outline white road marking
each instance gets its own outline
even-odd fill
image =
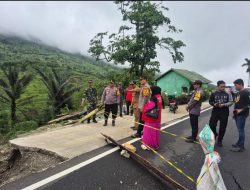
[[[119,147],[115,147],[94,157],[76,165],[69,168],[56,174],[42,180],[27,187],[23,188],[23,190],[33,190],[45,185],[68,174],[73,172],[81,168],[98,160],[106,156],[111,154],[116,151],[120,149]],[[188,115],[187,117],[165,126],[160,129],[165,129],[176,124],[188,119],[189,117]],[[140,138],[135,138],[137,139],[133,139],[125,143],[133,143],[140,140]],[[201,113],[211,109],[213,107],[209,107],[209,108],[202,110]]]
[[[58,173],[42,180],[25,188],[22,189],[24,190],[31,190],[36,189],[53,181],[62,177],[79,169],[100,159],[120,149],[119,147],[114,147],[116,148],[112,148],[112,149],[102,153],[90,159],[76,165]],[[139,140],[138,137],[137,139],[133,139],[125,143],[133,143]]]

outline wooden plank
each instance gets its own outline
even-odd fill
[[[100,111],[104,109],[104,105],[103,104],[99,104],[101,105],[98,105],[96,109],[87,114],[76,123],[75,122],[74,126],[77,125],[81,124],[82,123],[89,118],[96,114]]]
[[[80,118],[82,116],[87,114],[87,111],[80,111],[82,112],[72,113],[74,114],[69,114],[65,116],[60,117],[56,119],[49,121],[48,124],[56,123],[66,120],[74,118]]]
[[[177,190],[189,190],[171,178],[155,167],[154,167],[150,162],[143,158],[139,155],[131,151],[122,145],[120,144],[112,138],[102,133],[101,133],[107,140],[111,141],[114,145],[118,146],[122,149],[127,151],[130,155],[131,158],[141,165],[151,173],[157,177],[162,180],[174,189]]]

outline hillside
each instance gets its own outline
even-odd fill
[[[46,67],[49,65],[56,63],[57,67],[64,71],[72,73],[72,75],[77,77],[75,85],[81,87],[79,91],[74,94],[73,98],[74,110],[79,110],[82,96],[85,87],[86,87],[88,79],[94,79],[94,85],[98,90],[99,98],[104,88],[107,84],[107,79],[122,71],[119,67],[114,66],[101,61],[95,61],[94,59],[78,54],[72,54],[44,44],[32,41],[25,40],[21,38],[17,37],[0,35],[0,59],[2,55],[8,58],[14,58],[18,59],[23,58],[38,66],[42,66]],[[21,107],[21,109],[25,109],[26,113],[29,117],[28,120],[35,120],[40,124],[45,123],[49,118],[49,110],[47,90],[37,74],[31,69],[35,76],[35,77],[22,96],[22,99],[31,96],[33,97],[29,104]],[[5,125],[8,120],[6,117],[9,112],[9,106],[0,102],[1,109],[0,114],[0,129]],[[23,115],[19,113],[19,120],[25,120]],[[0,78],[3,78],[3,74],[0,70]],[[35,61],[39,59],[39,63]],[[1,90],[0,93],[4,93]]]
[[[28,41],[24,39],[17,37],[0,35],[0,54],[18,54],[27,57],[31,58],[35,56],[40,59],[45,60],[51,58],[55,58],[60,59],[62,65],[72,68],[73,70],[82,74],[86,74],[100,78],[104,76],[108,73],[117,69],[117,67],[113,66],[102,61],[95,61],[94,59],[78,54],[73,54],[60,50],[57,48],[45,45],[40,43]]]

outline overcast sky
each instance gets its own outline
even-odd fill
[[[245,57],[250,59],[250,2],[172,2],[163,2],[170,9],[166,14],[175,26],[184,30],[181,34],[175,34],[173,38],[182,40],[187,46],[181,50],[185,55],[184,62],[180,63],[174,64],[170,56],[167,51],[158,50],[158,59],[161,63],[160,70],[164,72],[171,68],[182,68],[195,71],[203,75],[214,82],[221,79],[225,80],[227,83],[231,83],[237,78],[243,78],[246,84],[248,77],[246,69],[241,67]],[[117,6],[112,1],[106,2],[102,1],[92,2],[0,2],[0,33],[10,33],[25,37],[33,36],[48,44],[70,52],[80,52],[88,56],[89,41],[96,33],[105,31],[118,32],[118,27],[122,24],[120,12],[117,10]],[[169,35],[161,29],[161,35]]]

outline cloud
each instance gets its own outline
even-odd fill
[[[187,47],[182,49],[186,59],[182,63],[174,64],[168,52],[158,49],[158,59],[161,64],[160,69],[163,72],[172,67],[179,68],[183,68],[196,71],[215,82],[220,79],[223,79],[230,84],[236,78],[243,78],[247,83],[247,77],[246,68],[241,67],[245,57],[250,58],[250,40],[249,36],[250,30],[250,26],[248,22],[250,19],[250,2],[164,2],[165,5],[171,9],[165,14],[168,15],[174,25],[183,30],[181,34],[172,35],[174,38],[183,40]],[[89,41],[96,33],[105,31],[116,32],[121,24],[121,13],[117,10],[117,6],[112,2],[99,1],[69,2],[25,2],[0,2],[0,32],[5,33],[12,33],[26,38],[33,37],[38,38],[48,45],[52,45],[64,50],[71,52],[80,52],[86,55],[89,47]],[[159,35],[167,35],[162,28]]]

